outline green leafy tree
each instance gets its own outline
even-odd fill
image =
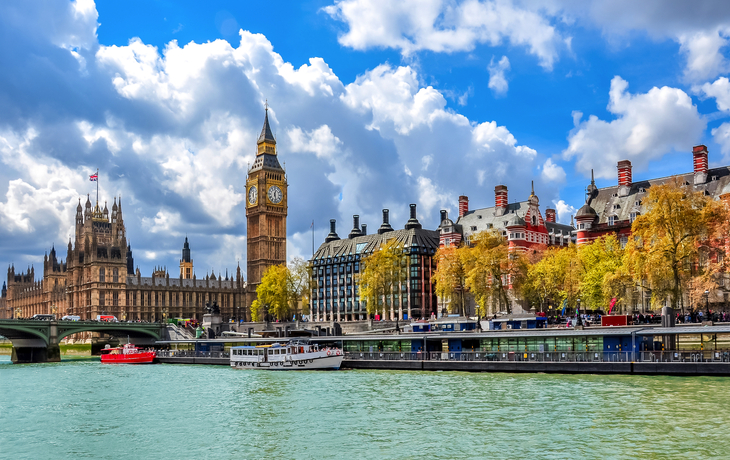
[[[623,291],[622,286],[615,284],[618,279],[615,275],[621,271],[623,260],[623,251],[618,240],[614,234],[596,239],[590,244],[582,246],[577,250],[581,268],[580,285],[579,285],[582,304],[584,308],[607,310],[611,299],[616,291]]]
[[[295,257],[290,263],[288,269],[288,275],[289,291],[291,295],[291,303],[295,314],[299,313],[298,305],[301,301],[302,309],[302,313],[309,314],[309,302],[313,285],[312,270],[308,263],[303,258]]]

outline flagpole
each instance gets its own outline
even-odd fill
[[[315,243],[314,236],[314,221],[313,219],[312,224],[312,259],[314,258],[314,241]]]
[[[98,207],[99,199],[99,181],[98,174],[99,170],[97,167],[96,183],[97,181],[97,195],[96,199],[97,205]]]

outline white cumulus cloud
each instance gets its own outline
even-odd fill
[[[501,96],[506,94],[508,89],[508,82],[504,73],[510,69],[510,65],[508,57],[504,56],[495,64],[493,56],[488,68],[489,78],[488,87],[493,90],[495,94]]]
[[[611,80],[608,109],[617,118],[610,121],[604,121],[593,115],[583,122],[579,117],[575,116],[576,128],[569,134],[569,147],[563,151],[563,158],[570,160],[575,159],[576,169],[586,175],[593,168],[597,177],[614,178],[616,173],[615,166],[619,160],[630,159],[636,168],[645,168],[650,160],[657,159],[672,151],[686,151],[701,138],[706,126],[706,121],[698,112],[691,98],[680,89],[668,87],[654,88],[643,94],[632,94],[628,92],[628,82],[617,76]]]

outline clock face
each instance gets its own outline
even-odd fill
[[[248,200],[249,204],[254,205],[257,201],[257,186],[253,186],[249,188],[248,195]]]
[[[281,202],[283,197],[282,191],[278,186],[274,185],[268,189],[268,198],[272,203],[277,204]]]

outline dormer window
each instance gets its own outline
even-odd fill
[[[641,187],[638,190],[639,193],[644,193],[646,192],[645,188]]]
[[[630,212],[630,222],[633,223],[638,215],[640,214],[636,212],[632,212],[631,214]]]
[[[491,229],[493,228],[493,224],[489,223],[488,225],[487,223],[487,229]]]
[[[614,193],[613,195],[612,193],[612,197],[618,197],[618,193]]]
[[[618,204],[614,204],[613,207],[614,210],[616,210],[620,209],[620,205]]]
[[[481,215],[477,215],[478,220],[479,219],[482,219],[482,216]]]
[[[613,215],[608,217],[608,225],[612,226],[615,225],[617,219],[615,215]]]
[[[717,180],[717,176],[716,175],[712,175],[714,176],[711,176],[711,181],[715,181]]]
[[[641,206],[642,202],[640,200],[636,200],[638,201],[635,201],[635,206]]]
[[[477,227],[475,226],[471,226],[471,231],[477,231]]]

